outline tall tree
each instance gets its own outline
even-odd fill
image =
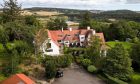
[[[132,73],[131,60],[128,53],[124,48],[122,45],[123,44],[116,44],[114,48],[110,49],[107,54],[107,58],[106,59],[103,67],[103,71],[111,76],[112,76],[119,79],[126,81],[129,80],[131,73]]]
[[[87,28],[88,26],[92,27],[91,22],[91,16],[89,12],[86,12],[83,16],[82,21],[80,23],[79,28],[84,29],[82,28]]]
[[[50,20],[47,24],[47,28],[50,30],[58,30],[64,28],[62,29],[66,29],[67,28],[67,24],[64,18],[56,18],[54,19],[50,19]]]
[[[2,13],[3,18],[2,16],[3,20],[4,24],[5,22],[14,21],[18,19],[19,19],[19,18],[21,14],[21,5],[18,4],[17,0],[4,0],[4,5],[2,5],[3,9],[3,15]]]
[[[140,72],[140,42],[137,43],[132,46],[131,57],[133,60],[133,68],[138,71]]]
[[[101,58],[100,54],[101,56],[100,50],[101,52],[101,41],[98,37],[94,36],[92,37],[91,38],[91,39],[88,44],[88,48],[87,46],[85,53],[86,58],[91,59],[91,60],[95,65],[97,68],[98,66],[96,66],[100,59]]]

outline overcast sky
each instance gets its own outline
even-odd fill
[[[19,3],[22,3],[22,5],[24,8],[33,7],[47,7],[60,8],[64,8],[79,9],[86,9],[91,10],[91,9],[95,10],[93,9],[100,10],[111,10],[124,9],[135,10],[140,11],[140,0],[18,0]],[[0,3],[4,2],[2,1],[4,0],[0,0]]]

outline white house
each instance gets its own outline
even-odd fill
[[[72,30],[74,29],[70,28],[67,30],[48,30],[48,39],[44,41],[44,42],[40,48],[43,53],[43,54],[48,55],[55,56],[60,55],[62,51],[61,51],[64,45],[68,46],[66,47],[77,46],[85,46],[87,41],[89,41],[91,36],[94,35],[95,35],[101,39],[103,44],[105,44],[105,41],[103,33],[96,33],[95,30],[91,29],[89,28],[91,27],[87,27],[87,29],[78,29]]]

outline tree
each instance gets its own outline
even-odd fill
[[[115,47],[109,50],[108,51],[106,59],[102,69],[103,69],[103,71],[111,76],[122,80],[127,81],[130,79],[130,76],[132,73],[131,60],[128,53],[124,48],[122,44],[116,44]]]
[[[95,65],[97,67],[96,65],[98,61],[99,62],[100,57],[101,58],[100,54],[101,56],[100,50],[101,52],[101,40],[96,36],[92,36],[91,39],[88,44],[89,44],[87,48],[86,49],[85,54],[86,58],[91,59],[91,60]]]
[[[9,39],[7,34],[6,33],[5,29],[3,28],[4,27],[0,25],[0,38],[1,36],[0,40],[0,44],[1,42],[4,46],[4,48],[8,40]]]
[[[140,42],[137,43],[132,46],[131,57],[133,60],[133,67],[135,70],[140,72]]]
[[[23,40],[31,44],[32,44],[33,40],[33,36],[34,34],[33,29],[35,28],[31,27],[30,27],[21,22],[17,21],[12,21],[14,22],[8,22],[3,25],[4,28],[7,35],[8,35],[9,41],[19,40]]]
[[[51,79],[55,77],[56,75],[56,66],[54,62],[50,60],[50,61],[47,62],[45,67],[46,75],[47,79]]]
[[[4,5],[2,5],[3,9],[3,15],[2,13],[3,22],[6,23],[4,22],[14,21],[20,19],[19,16],[20,18],[21,12],[21,5],[18,5],[18,4],[17,0],[7,0],[9,1],[5,0],[4,3]]]
[[[39,21],[40,20],[37,20],[36,16],[32,15],[30,16],[25,16],[25,24],[29,25],[30,26],[41,27],[41,25]]]
[[[108,30],[110,35],[110,40],[118,40],[125,41],[127,37],[128,38],[131,38],[132,39],[136,37],[137,37],[138,31],[137,30],[132,28],[132,26],[125,21],[120,21],[118,22],[112,23],[109,28]]]
[[[88,26],[92,27],[91,22],[91,16],[89,12],[86,12],[83,16],[82,21],[80,23],[79,28],[84,29],[82,28],[87,28]]]
[[[65,29],[67,28],[67,24],[64,18],[56,18],[54,19],[50,19],[50,21],[48,21],[47,26],[48,29],[51,30],[61,30],[62,28]]]

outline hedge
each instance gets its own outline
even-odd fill
[[[106,80],[107,84],[128,84],[128,83],[118,79],[110,76],[107,74],[104,73],[101,75],[108,79]]]

